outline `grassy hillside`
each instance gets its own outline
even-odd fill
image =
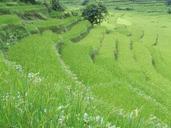
[[[171,128],[171,62],[170,57],[171,53],[170,34],[171,20],[170,16],[167,12],[168,7],[161,1],[139,1],[131,2],[126,0],[122,1],[106,0],[105,3],[109,9],[109,14],[101,25],[97,25],[93,26],[79,15],[76,16],[64,14],[68,11],[64,12],[48,12],[46,8],[41,5],[37,5],[0,3],[0,34],[0,127],[5,128],[11,127],[32,128],[57,128],[90,128]],[[73,1],[64,0],[60,1],[71,10],[80,7],[80,1],[73,0]]]

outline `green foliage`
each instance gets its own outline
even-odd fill
[[[171,8],[168,8],[167,13],[170,14],[171,14]]]
[[[118,10],[130,11],[134,9],[130,7],[124,7],[122,8],[118,6],[116,6],[115,9]]]
[[[78,16],[78,12],[72,11],[61,11],[63,12],[59,11],[52,11],[49,13],[50,17],[55,18],[62,18],[62,19],[73,16]]]
[[[37,20],[41,19],[42,20],[46,20],[47,19],[46,15],[42,14],[44,13],[34,12],[35,11],[31,12],[26,12],[19,14],[18,14],[22,19],[27,20],[36,20],[37,18]]]
[[[16,15],[3,15],[1,16],[0,17],[0,25],[2,25],[15,24],[16,25],[21,24],[21,19]]]
[[[8,125],[12,126],[31,127],[46,127],[44,126],[53,127],[76,127],[80,128],[85,126],[85,123],[94,127],[111,126],[116,125],[112,121],[108,124],[109,120],[101,115],[96,109],[95,102],[92,100],[93,96],[88,88],[78,81],[74,81],[74,74],[70,73],[69,72],[65,64],[60,61],[62,61],[55,48],[55,42],[60,42],[60,38],[55,34],[49,31],[39,35],[35,35],[24,39],[11,48],[8,53],[10,60],[18,62],[13,65],[14,69],[13,73],[4,75],[3,76],[4,81],[10,76],[13,78],[11,82],[17,83],[17,86],[8,86],[10,88],[5,90],[5,83],[1,83],[1,88],[3,88],[3,93],[0,93],[4,97],[8,94],[9,98],[13,98],[13,102],[11,104],[9,99],[1,99],[0,106],[3,114],[6,113],[6,117],[0,114],[1,119],[0,121],[2,128]],[[2,68],[3,61],[0,60],[0,65]],[[15,114],[15,119],[10,116],[12,111],[13,117]],[[2,72],[6,71],[3,67],[0,71]],[[21,102],[24,103],[20,106],[18,106]],[[11,88],[15,87],[15,91]],[[17,104],[18,108],[14,108]],[[22,114],[23,113],[29,113],[31,114]],[[24,102],[22,99],[24,96]],[[29,104],[33,104],[30,106]],[[16,74],[15,69],[17,72]],[[18,64],[19,62],[20,66]]]
[[[65,27],[66,26],[70,25],[78,21],[79,17],[77,17],[71,16],[73,17],[69,17],[64,19],[50,18],[47,20],[37,20],[33,21],[29,24],[27,24],[24,26],[28,29],[27,30],[31,32],[31,33],[38,30],[42,32],[43,31],[48,30],[52,30],[58,32],[64,31]]]
[[[60,0],[52,0],[51,5],[52,3],[52,9],[56,11],[64,11],[65,9],[64,8],[59,1]]]
[[[31,13],[37,11],[37,13],[45,7],[39,5],[24,4],[20,5],[8,6],[4,3],[0,3],[0,9],[10,10],[10,13],[26,14],[22,21],[17,15],[5,15],[1,10],[0,23],[0,46],[2,50],[9,48],[5,53],[5,59],[0,50],[0,127],[5,128],[11,127],[36,128],[40,128],[45,127],[52,128],[56,127],[63,128],[71,127],[76,128],[84,128],[88,127],[97,128],[170,128],[171,114],[171,74],[170,70],[171,64],[170,58],[171,52],[170,37],[171,29],[170,16],[166,15],[166,9],[165,5],[147,5],[153,8],[146,9],[144,4],[135,5],[135,10],[131,12],[128,12],[130,5],[125,2],[115,2],[121,11],[114,10],[101,25],[96,25],[90,30],[92,26],[89,21],[85,20],[78,16],[69,16],[71,11],[66,12],[52,11],[46,18],[40,14],[40,18],[35,18],[38,14]],[[144,11],[148,11],[157,9],[158,10],[162,9],[159,13],[145,14]],[[75,2],[70,0],[64,0],[60,2],[70,3]],[[137,8],[142,11],[138,13],[135,11]],[[33,33],[28,35],[27,31]],[[59,29],[63,31],[58,33]]]
[[[62,35],[64,39],[70,39],[79,38],[80,37],[82,33],[87,33],[89,28],[91,27],[91,24],[87,21],[84,20],[77,23],[77,24],[73,26],[70,30],[63,34]]]
[[[17,5],[15,6],[8,6],[5,4],[4,3],[1,7],[0,5],[0,13],[5,14],[22,14],[28,12],[47,12],[47,9],[43,6],[39,4],[33,4],[35,5],[22,3],[17,3]]]
[[[171,5],[171,0],[165,0],[167,5]]]
[[[35,4],[36,2],[36,0],[19,0],[22,2]]]
[[[0,49],[3,50],[7,49],[8,48],[18,40],[19,40],[27,36],[28,36],[28,32],[27,31],[23,26],[19,25],[9,25],[2,27],[0,30]]]
[[[107,14],[107,8],[101,3],[97,3],[99,4],[91,4],[89,5],[83,10],[82,15],[85,19],[89,20],[92,24],[100,24],[103,20],[104,19],[106,14]]]

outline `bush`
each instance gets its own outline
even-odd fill
[[[19,40],[29,35],[29,34],[26,29],[22,26],[18,25],[17,26],[15,25],[9,25],[7,26],[1,27],[0,30],[0,50],[5,50],[13,44],[18,40]]]
[[[171,5],[171,0],[166,0],[166,4],[169,5]]]
[[[64,11],[65,10],[63,6],[60,4],[59,0],[52,0],[52,9],[56,11]]]
[[[99,4],[91,4],[89,5],[83,10],[82,15],[83,17],[91,22],[91,24],[100,24],[103,20],[105,16],[107,13],[107,8],[101,3],[97,3]]]

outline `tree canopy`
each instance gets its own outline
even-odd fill
[[[59,0],[52,0],[51,4],[52,2],[52,9],[58,11],[64,11],[64,7],[60,4]]]
[[[93,4],[87,5],[85,9],[83,11],[82,15],[85,19],[89,20],[92,24],[100,24],[103,20],[105,16],[107,13],[107,8],[101,3],[97,3],[99,4]]]

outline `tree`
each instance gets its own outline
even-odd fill
[[[52,9],[56,11],[64,11],[64,7],[60,4],[59,0],[53,0],[51,1],[52,7]]]
[[[87,5],[85,9],[83,10],[82,15],[85,19],[89,20],[91,23],[91,24],[95,25],[93,24],[100,24],[103,20],[105,16],[107,13],[107,8],[101,3],[97,3],[99,4],[93,4]]]
[[[166,4],[169,5],[171,5],[171,0],[166,0]]]

